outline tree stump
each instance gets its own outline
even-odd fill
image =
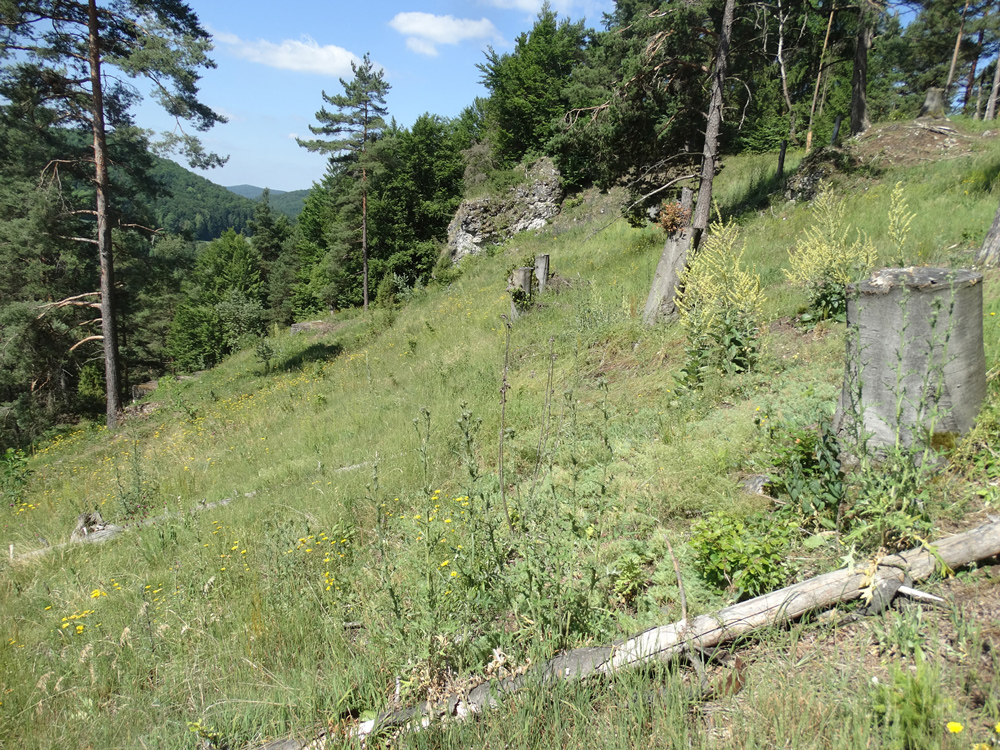
[[[838,435],[848,441],[850,450],[870,450],[876,453],[886,446],[922,448],[939,446],[970,430],[986,397],[986,369],[983,336],[982,274],[970,271],[934,268],[893,268],[875,272],[869,280],[848,286],[846,366],[843,389],[833,425]]]
[[[924,103],[921,108],[919,116],[921,117],[942,118],[946,117],[944,101],[944,89],[935,87],[932,87],[927,90]]]
[[[545,289],[549,275],[550,257],[548,254],[542,254],[535,257],[534,275],[537,282],[537,289],[539,294],[543,293]]]
[[[511,320],[517,320],[527,308],[531,300],[532,280],[534,269],[530,267],[521,267],[513,271],[508,284],[508,290],[511,294]]]

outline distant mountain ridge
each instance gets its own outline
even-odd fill
[[[306,189],[291,191],[284,191],[270,188],[270,204],[273,209],[286,215],[291,219],[295,219],[302,211],[305,200],[312,189]],[[254,201],[258,201],[265,188],[247,184],[234,185],[224,188],[231,192]]]

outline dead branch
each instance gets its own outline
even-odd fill
[[[83,302],[79,302],[82,298],[93,296],[99,296],[100,292],[90,292],[66,298],[56,302],[39,305],[37,309],[42,309],[44,311],[35,318],[40,319],[53,309],[57,309],[66,306],[83,306],[96,308],[100,307],[99,303]]]
[[[99,340],[103,340],[104,337],[101,335],[94,335],[85,338],[79,341],[71,347],[69,348],[70,353],[83,344],[90,341]]]

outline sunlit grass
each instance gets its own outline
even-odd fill
[[[25,504],[4,518],[3,548],[17,555],[67,540],[79,513],[97,508],[108,522],[127,521],[126,510],[169,517],[105,544],[68,547],[4,567],[0,591],[4,637],[0,645],[0,733],[21,747],[196,747],[198,735],[223,737],[232,747],[384,709],[400,679],[404,698],[421,696],[421,671],[437,651],[458,672],[478,672],[497,644],[517,658],[547,659],[556,643],[587,644],[597,636],[565,636],[532,622],[527,609],[489,634],[470,625],[483,592],[454,584],[486,508],[471,486],[457,422],[465,408],[482,421],[473,447],[482,495],[496,492],[500,391],[509,300],[504,270],[523,256],[547,252],[562,283],[512,328],[505,446],[509,501],[519,522],[551,515],[572,520],[575,536],[557,549],[606,584],[621,554],[647,553],[651,594],[634,607],[609,598],[592,629],[607,641],[680,615],[673,567],[663,541],[672,537],[687,578],[692,615],[721,604],[725,595],[702,584],[683,543],[690,520],[717,509],[748,513],[767,502],[741,492],[741,476],[767,468],[763,432],[753,424],[759,408],[792,411],[837,391],[843,365],[840,329],[765,333],[763,371],[726,380],[711,377],[701,392],[678,390],[674,377],[684,352],[676,326],[643,327],[642,310],[664,239],[655,229],[637,230],[603,215],[563,230],[520,235],[495,254],[464,260],[462,276],[450,285],[416,292],[402,311],[340,315],[326,337],[282,333],[271,338],[277,355],[268,375],[248,350],[194,380],[161,380],[157,411],[112,435],[99,427],[77,426],[35,451]],[[415,738],[417,745],[618,746],[706,742],[674,690],[636,702],[630,697],[650,684],[634,676],[611,690],[560,688],[559,694],[528,692],[487,722]],[[903,179],[911,209],[917,212],[906,251],[912,262],[961,259],[981,238],[997,206],[989,174],[998,155],[989,149],[978,157],[860,179],[846,195],[851,222],[881,242],[891,185]],[[769,321],[794,316],[806,299],[781,273],[797,237],[811,221],[809,207],[762,199],[776,162],[774,154],[730,159],[718,179],[718,203],[741,223],[747,258],[763,278]],[[842,729],[812,725],[775,705],[775,688],[761,684],[748,695],[775,708],[762,719],[749,708],[727,746],[767,746],[811,726],[818,746],[845,746],[861,714],[850,708]],[[989,366],[1000,356],[1000,298],[988,283],[985,322]],[[813,720],[825,701],[821,691],[800,700]],[[551,416],[547,447],[538,453],[548,403]],[[422,407],[431,415],[429,437],[422,432]],[[855,684],[830,678],[828,692]]]

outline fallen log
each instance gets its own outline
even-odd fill
[[[972,563],[1000,555],[1000,518],[973,529],[902,553],[877,559],[863,571],[854,567],[837,570],[723,609],[712,615],[705,615],[654,628],[607,647],[574,649],[554,658],[527,673],[484,683],[467,692],[453,694],[437,704],[424,703],[417,706],[386,712],[349,730],[349,736],[362,740],[377,732],[400,727],[418,730],[441,718],[462,719],[498,705],[499,699],[530,684],[546,683],[552,680],[580,680],[590,677],[611,675],[618,671],[647,663],[670,661],[691,649],[710,649],[760,628],[793,620],[811,611],[826,609],[886,588],[886,584],[925,579],[938,570],[945,574]],[[324,748],[327,738],[322,735],[311,741],[299,743],[299,748]],[[294,747],[290,745],[269,743],[258,749]]]

